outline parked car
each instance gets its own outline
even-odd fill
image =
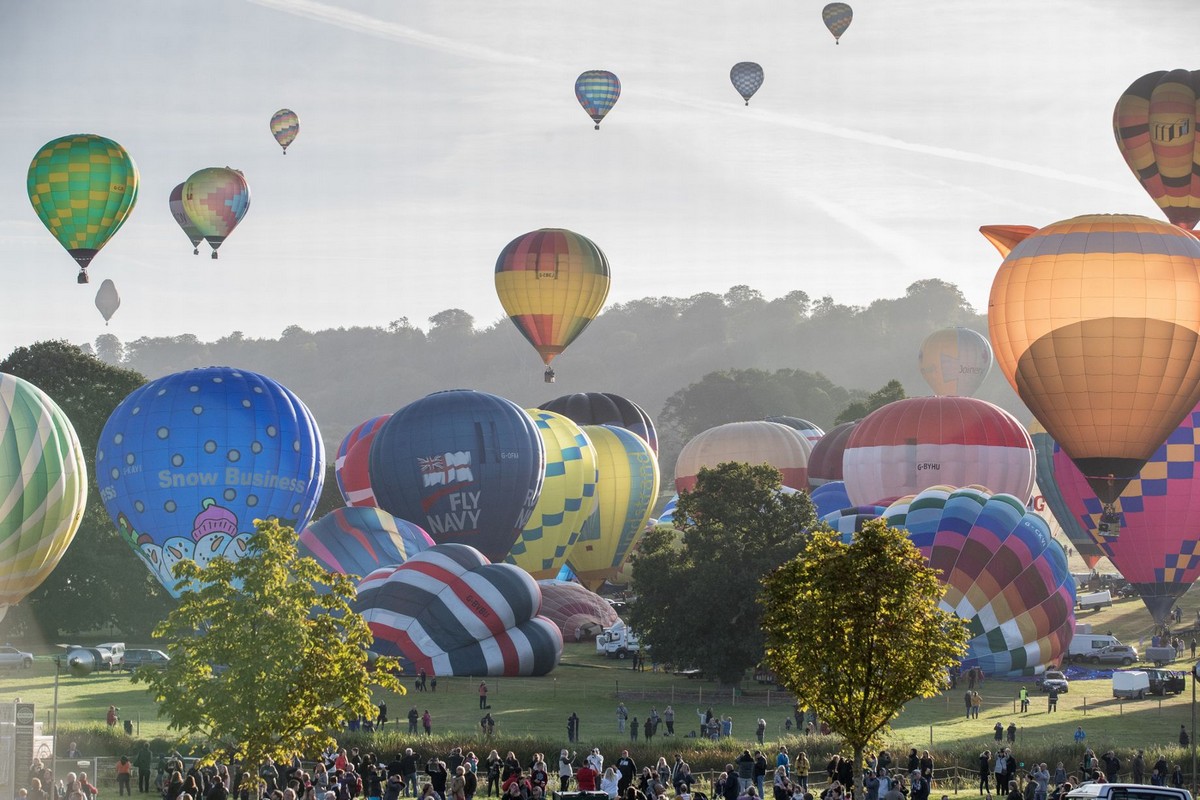
[[[1154,695],[1181,694],[1185,689],[1186,681],[1184,672],[1172,670],[1155,668],[1149,668],[1145,670],[1149,678],[1149,692]]]
[[[128,671],[132,671],[142,666],[148,666],[160,669],[165,668],[170,661],[170,657],[161,650],[145,649],[130,649],[125,651],[122,668]]]
[[[1069,800],[1193,800],[1189,790],[1170,787],[1134,784],[1085,782],[1066,795]]]
[[[123,665],[125,653],[125,644],[122,642],[106,642],[95,646],[100,650],[108,652],[109,656],[106,662],[108,670],[115,670],[120,669]]]
[[[1053,670],[1048,670],[1039,677],[1037,683],[1041,691],[1047,693],[1053,688],[1060,694],[1064,694],[1069,692],[1069,683],[1065,675],[1061,671]]]
[[[27,669],[32,667],[33,663],[33,653],[21,651],[14,647],[8,645],[0,646],[0,668],[9,668],[14,669],[18,668]]]
[[[1128,666],[1137,662],[1139,658],[1136,648],[1130,645],[1111,645],[1089,652],[1084,660],[1091,664],[1117,664]]]

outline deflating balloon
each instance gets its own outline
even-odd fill
[[[455,543],[471,544],[496,562],[504,559],[531,517],[541,491],[545,466],[545,448],[532,419],[519,407],[502,397],[472,390],[455,390],[433,393],[398,410],[378,429],[369,451],[370,482],[379,507],[399,517],[419,523],[438,544]]]
[[[183,192],[184,209],[188,217],[212,248],[212,258],[217,258],[217,250],[245,216],[250,204],[250,189],[244,177],[240,171],[226,167],[209,167],[193,173],[185,182]]]
[[[840,2],[834,2],[826,5],[822,11],[822,17],[825,25],[835,39],[835,44],[839,44],[841,35],[846,31],[852,21],[853,15],[852,9],[848,4]]]
[[[732,84],[744,100],[747,106],[751,98],[763,84],[764,74],[762,67],[754,62],[739,62],[731,68],[730,77]]]
[[[1172,223],[1190,231],[1200,220],[1200,149],[1197,145],[1196,127],[1200,102],[1200,71],[1176,70],[1149,73],[1134,81],[1118,100],[1113,115],[1114,134],[1121,154],[1143,188],[1158,205]]]
[[[815,488],[832,481],[843,481],[843,456],[846,445],[859,419],[836,426],[814,444],[808,460],[808,479],[810,488]]]
[[[547,579],[538,581],[542,594],[541,614],[558,626],[564,641],[581,641],[592,639],[604,629],[619,622],[619,616],[609,602],[575,582]]]
[[[675,471],[675,485],[678,492],[689,491],[694,488],[699,470],[704,467],[713,468],[724,462],[742,462],[752,465],[768,464],[781,472],[783,485],[796,489],[807,489],[807,465],[812,446],[808,440],[795,429],[779,423],[763,421],[729,423],[709,429],[697,435],[685,445],[677,459]]]
[[[629,430],[645,440],[657,455],[658,449],[657,433],[652,419],[638,404],[619,395],[611,393],[589,392],[564,395],[542,404],[539,408],[563,415],[580,425],[613,425]]]
[[[234,561],[243,556],[256,519],[276,518],[299,530],[309,521],[321,492],[324,475],[324,449],[317,425],[307,407],[290,390],[264,375],[228,367],[207,367],[168,375],[137,388],[112,412],[101,433],[96,458],[97,482],[106,508],[121,537],[174,597],[181,596],[171,571],[177,561],[190,558],[203,567],[218,555]]]
[[[348,506],[377,507],[375,497],[370,485],[369,470],[370,445],[378,431],[391,415],[385,414],[367,420],[352,429],[340,443],[335,457],[334,472],[339,491]]]
[[[1034,451],[1028,433],[1012,415],[987,401],[962,397],[916,397],[892,402],[866,416],[853,430],[843,455],[844,482],[853,505],[866,505],[910,495],[936,484],[955,486],[979,485],[1028,500],[1034,485]]]
[[[922,343],[918,359],[922,376],[937,396],[973,396],[990,371],[993,359],[991,346],[982,334],[965,327],[953,327],[932,332]]]
[[[0,617],[39,585],[51,573],[74,538],[85,508],[88,481],[84,457],[73,425],[56,403],[36,386],[16,376],[0,373],[0,554]]]
[[[492,564],[471,546],[443,543],[415,555],[399,567],[381,569],[367,576],[359,585],[355,610],[363,616],[374,636],[374,652],[399,658],[405,673],[415,674],[420,670],[435,676],[540,676],[548,673],[559,663],[564,643],[558,626],[538,613],[542,600],[539,585],[524,571],[510,564]]]
[[[169,206],[173,216],[176,221],[194,247],[194,255],[198,255],[198,244],[205,239],[203,235],[192,221],[184,208],[183,199],[184,184],[180,183],[172,191],[169,198]]]
[[[528,413],[533,420],[545,449],[545,465],[542,489],[532,515],[505,560],[524,569],[538,580],[555,577],[561,569],[585,522],[594,510],[597,478],[596,452],[586,434],[573,421],[562,415],[540,409],[529,409]]]
[[[95,299],[95,304],[107,323],[115,313],[119,307],[121,302],[120,297],[115,285],[111,279],[105,279],[101,284]]]
[[[76,134],[55,139],[42,147],[29,166],[27,181],[28,196],[38,217],[57,240],[79,264],[78,283],[88,283],[86,269],[97,253],[124,223],[136,202],[139,179],[138,169],[125,149],[112,140],[92,134]]]
[[[591,589],[599,588],[604,582],[616,576],[625,558],[637,544],[644,532],[659,490],[659,470],[656,458],[645,441],[625,429],[609,425],[585,426],[581,427],[596,449],[598,478],[596,493],[596,507],[568,555],[568,565],[581,583]]]
[[[1104,552],[1070,509],[1055,478],[1054,453],[1059,449],[1053,439],[1035,418],[1028,428],[1034,446],[1036,467],[1035,471],[1036,481],[1040,494],[1033,498],[1034,503],[1040,498],[1045,510],[1033,508],[1044,516],[1048,512],[1061,529],[1064,535],[1090,568],[1094,568],[1099,559],[1105,556]]]
[[[1200,399],[1200,258],[1200,241],[1180,228],[1138,216],[1094,215],[1058,222],[1030,234],[1009,250],[1009,243],[1021,233],[1013,228],[981,229],[1005,257],[991,288],[988,318],[990,336],[1000,368],[1023,401],[1080,468],[1103,503],[1113,503],[1126,485]]]
[[[434,546],[433,540],[418,526],[375,508],[340,508],[311,523],[298,534],[298,550],[300,555],[314,558],[325,570],[335,573],[362,577],[382,567],[397,567],[416,554]]]
[[[783,415],[766,417],[765,421],[780,423],[797,430],[814,448],[825,434],[824,430],[814,423],[804,419],[792,416]]]
[[[595,129],[598,130],[600,123],[615,104],[620,96],[621,84],[617,76],[611,72],[604,70],[589,70],[582,73],[576,80],[575,91],[578,102],[595,123]]]
[[[270,130],[278,144],[282,147],[283,155],[286,155],[287,147],[295,140],[299,130],[299,122],[297,114],[289,109],[284,108],[274,113],[270,121]]]
[[[964,667],[979,666],[988,675],[1028,675],[1062,662],[1074,630],[1075,583],[1069,571],[1064,551],[1050,536],[1046,523],[1038,515],[1026,512],[1023,500],[1004,494],[994,495],[974,488],[952,489],[940,485],[891,505],[882,516],[893,527],[904,528],[946,587],[940,606],[966,621],[970,635]]]

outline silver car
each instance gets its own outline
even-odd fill
[[[18,668],[27,669],[31,668],[33,664],[33,653],[21,651],[14,647],[8,645],[0,646],[0,668],[10,668],[14,669]]]

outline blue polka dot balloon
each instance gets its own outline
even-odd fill
[[[308,524],[320,495],[324,476],[324,448],[315,420],[303,402],[284,386],[261,374],[227,367],[209,367],[176,373],[151,382],[132,392],[113,412],[102,431],[96,457],[96,474],[102,500],[120,535],[175,598],[181,594],[170,571],[179,560],[191,559],[203,566],[220,555],[235,561],[244,555],[256,519],[275,518],[298,529]]]

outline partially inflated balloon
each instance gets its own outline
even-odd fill
[[[1151,72],[1134,81],[1116,103],[1113,116],[1114,134],[1122,156],[1142,186],[1173,224],[1191,230],[1200,220],[1200,141],[1197,137],[1196,125],[1200,114],[1200,71],[1176,70]]]
[[[992,283],[988,317],[990,338],[1000,367],[1021,398],[1054,439],[1074,460],[1103,502],[1112,504],[1149,458],[1200,399],[1200,240],[1180,228],[1138,216],[1094,215],[1057,222],[1020,238],[1023,231],[1010,227],[980,229],[1006,257]]]
[[[620,618],[611,604],[579,583],[550,579],[538,581],[542,594],[541,615],[557,625],[565,641],[582,641],[589,638],[594,639],[597,634],[618,622]]]
[[[86,269],[97,253],[124,223],[136,202],[139,179],[138,169],[125,149],[112,140],[92,134],[77,134],[56,139],[43,146],[31,162],[27,177],[27,191],[35,211],[43,223],[80,266],[79,283],[88,283]]]
[[[578,102],[595,123],[595,129],[598,130],[600,123],[615,104],[620,96],[621,84],[617,76],[611,72],[604,70],[589,70],[582,73],[576,80],[575,91]]]
[[[176,221],[194,247],[194,255],[198,255],[198,245],[204,238],[184,209],[183,198],[184,183],[180,183],[172,191],[169,198],[169,206],[173,216]]]
[[[376,507],[376,503],[369,479],[369,464],[370,444],[375,435],[391,415],[386,414],[374,417],[361,423],[351,430],[341,441],[335,455],[334,472],[339,491],[348,506]]]
[[[792,428],[800,433],[815,448],[816,444],[824,437],[825,433],[823,429],[814,423],[802,418],[787,415],[767,416],[765,421],[780,423]]]
[[[918,359],[922,376],[937,396],[973,396],[990,371],[993,359],[992,349],[985,336],[969,328],[955,327],[938,330],[932,333],[922,343]]]
[[[0,372],[0,546],[0,619],[8,607],[20,601],[50,574],[72,542],[84,511],[88,484],[84,457],[75,431],[69,419],[49,396],[28,381]]]
[[[105,279],[101,284],[95,299],[95,304],[107,323],[115,313],[121,304],[121,300],[115,285],[111,279]]]
[[[112,412],[101,433],[96,459],[97,480],[103,502],[120,535],[172,595],[179,596],[171,569],[178,560],[191,559],[202,566],[220,555],[235,561],[243,556],[256,519],[277,518],[298,530],[308,523],[320,495],[324,476],[324,447],[315,421],[304,403],[288,389],[265,375],[228,367],[207,367],[168,375],[136,389]]]
[[[845,508],[853,507],[856,505],[851,501],[844,482],[839,480],[827,482],[811,490],[810,497],[816,516],[820,519]]]
[[[725,462],[743,462],[753,466],[768,464],[781,472],[783,485],[800,490],[807,489],[807,461],[813,445],[798,431],[780,423],[763,421],[729,423],[706,430],[694,437],[685,445],[677,459],[675,471],[675,485],[678,492],[689,491],[694,488],[699,470],[704,467],[713,468]]]
[[[226,167],[210,167],[198,171],[185,180],[183,192],[183,205],[187,216],[211,246],[213,259],[217,258],[217,250],[244,217],[250,204],[250,189],[244,177],[240,171]]]
[[[295,139],[299,130],[299,122],[298,117],[294,111],[285,108],[275,112],[270,121],[270,131],[281,148],[286,156],[287,148]]]
[[[511,401],[489,393],[467,390],[453,390],[433,393],[396,411],[378,431],[370,448],[370,481],[379,507],[399,517],[419,523],[438,544],[453,543],[471,544],[493,561],[503,561],[531,517],[541,491],[545,464],[544,444],[530,416]]]
[[[763,84],[764,74],[762,67],[754,62],[739,62],[731,68],[730,77],[732,84],[744,100],[747,106],[751,98]]]
[[[496,291],[505,312],[547,365],[573,341],[599,313],[608,294],[610,283],[609,264],[602,251],[590,240],[579,234],[564,229],[542,229],[521,235],[506,245],[497,259],[495,270]],[[547,371],[547,382],[553,381],[553,372]]]
[[[822,11],[822,17],[825,25],[835,39],[835,44],[840,43],[840,38],[848,28],[853,18],[852,8],[848,4],[841,2],[834,2],[826,5]]]
[[[814,489],[828,482],[843,480],[843,457],[845,448],[853,431],[859,420],[839,424],[823,436],[814,444],[808,460],[808,476],[809,486]]]
[[[311,523],[299,532],[297,547],[300,555],[313,558],[326,570],[335,573],[362,577],[382,567],[395,567],[404,563],[414,555],[434,546],[433,540],[420,527],[375,508],[340,508]]]
[[[538,408],[562,414],[580,425],[613,425],[629,430],[645,440],[657,455],[658,449],[657,433],[652,419],[638,404],[624,397],[612,393],[588,392],[564,395],[542,404]]]
[[[1054,453],[1059,449],[1053,439],[1035,418],[1028,428],[1035,450],[1036,468],[1035,472],[1037,485],[1040,493],[1031,500],[1035,503],[1040,498],[1045,510],[1033,508],[1044,516],[1049,513],[1061,529],[1064,535],[1082,557],[1089,568],[1094,568],[1099,559],[1106,555],[1070,509],[1055,478]]]

